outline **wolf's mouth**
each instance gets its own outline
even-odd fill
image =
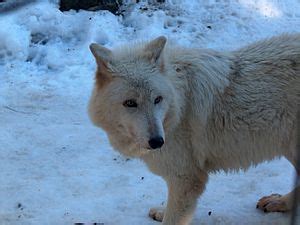
[[[154,152],[162,151],[161,150],[161,148],[151,149],[153,148],[147,147],[146,150],[147,153]]]

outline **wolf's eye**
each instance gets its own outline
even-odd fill
[[[157,104],[161,102],[163,98],[161,97],[163,96],[159,96],[155,99],[154,104]]]
[[[127,100],[123,102],[123,106],[128,107],[137,107],[137,104],[135,100],[131,99],[129,100]]]

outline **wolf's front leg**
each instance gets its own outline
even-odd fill
[[[168,199],[167,206],[164,212],[163,217],[163,225],[185,225],[189,224],[189,223],[192,218],[193,213],[196,206],[198,196],[203,192],[208,177],[206,173],[202,172],[201,175],[197,174],[197,177],[193,176],[175,177],[169,178],[167,179],[168,191]]]

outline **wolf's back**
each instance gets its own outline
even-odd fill
[[[257,42],[233,52],[234,58],[233,71],[230,77],[230,84],[228,89],[234,94],[227,96],[224,106],[235,118],[240,118],[254,130],[258,130],[273,126],[282,127],[282,117],[286,121],[294,121],[296,116],[297,106],[299,107],[300,97],[300,35],[288,35],[286,34]]]
[[[282,34],[284,35],[277,36],[267,39],[262,40],[255,43],[242,48],[234,52],[236,56],[245,61],[249,62],[253,61],[256,62],[263,61],[268,62],[279,63],[283,60],[291,60],[296,64],[300,64],[300,34]]]
[[[239,69],[242,77],[250,82],[257,81],[258,87],[263,87],[263,83],[265,83],[265,88],[271,87],[282,89],[288,92],[300,92],[300,34],[288,35],[290,34],[286,34],[257,42],[253,44],[240,49],[234,52],[236,62],[235,62],[237,69]]]

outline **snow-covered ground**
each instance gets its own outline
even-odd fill
[[[16,11],[0,15],[0,176],[0,225],[36,225],[71,224],[75,222],[101,222],[116,225],[144,225],[159,224],[146,216],[150,207],[165,204],[166,188],[164,181],[150,173],[142,162],[122,157],[111,148],[104,132],[92,126],[87,116],[86,108],[93,82],[95,64],[87,46],[93,41],[109,47],[139,39],[148,39],[164,34],[171,40],[187,46],[209,47],[220,50],[231,50],[256,40],[285,32],[300,32],[300,1],[293,0],[168,0],[165,7],[149,6],[143,0],[138,4],[129,6],[124,18],[115,16],[107,11],[92,12],[80,11],[60,12],[52,0],[42,0]],[[274,193],[286,193],[292,189],[294,170],[286,159],[279,159],[250,169],[246,172],[227,174],[222,173],[211,176],[206,191],[201,197],[192,224],[226,224],[234,225],[245,224],[277,225],[289,224],[289,215],[280,213],[264,214],[255,208],[256,202],[260,197]]]

